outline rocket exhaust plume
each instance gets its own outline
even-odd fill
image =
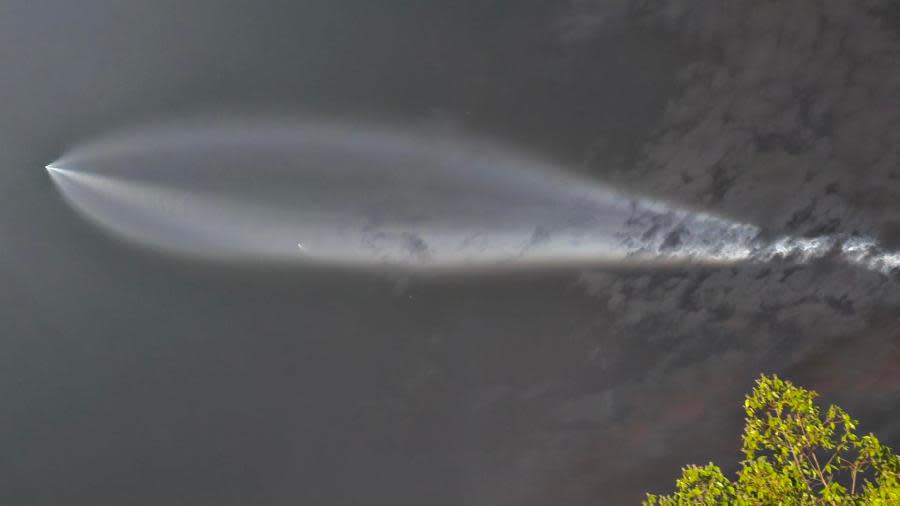
[[[849,262],[886,273],[900,266],[900,255],[882,251],[874,241],[857,237],[785,238],[764,242],[755,226],[630,195],[536,159],[478,139],[449,137],[389,127],[372,127],[324,121],[232,121],[213,123],[175,123],[104,138],[73,149],[46,168],[67,202],[89,220],[133,242],[175,253],[224,261],[299,262],[368,267],[392,266],[407,269],[512,268],[540,265],[574,265],[689,262],[726,263],[789,257],[801,263],[833,252]]]

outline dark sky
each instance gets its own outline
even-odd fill
[[[399,278],[376,272],[225,266],[156,255],[116,240],[80,219],[56,194],[43,168],[71,145],[119,128],[178,114],[240,110],[311,111],[465,131],[525,145],[608,184],[757,225],[773,235],[868,234],[900,249],[900,12],[887,1],[732,2],[679,0],[662,4],[621,0],[380,2],[331,0],[150,2],[6,0],[0,4],[0,395],[0,504],[269,505],[540,505],[635,504],[646,490],[665,490],[686,462],[737,461],[742,397],[760,372],[778,372],[842,404],[891,445],[900,447],[900,316],[900,279],[822,259],[814,263],[540,272]]]

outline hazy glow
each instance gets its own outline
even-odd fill
[[[544,162],[480,140],[441,137],[393,128],[344,125],[328,122],[234,121],[167,125],[108,137],[73,150],[46,168],[67,202],[92,221],[130,240],[172,252],[220,260],[322,262],[341,265],[441,268],[640,262],[730,262],[790,257],[802,262],[823,256],[839,244],[838,238],[784,239],[761,245],[757,227],[620,193],[595,181],[586,180]],[[874,243],[856,239],[841,242],[841,253],[849,262],[885,272],[898,265],[898,256],[880,253]]]

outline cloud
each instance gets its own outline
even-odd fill
[[[701,56],[678,73],[681,95],[669,103],[654,139],[645,145],[641,161],[622,178],[669,199],[673,195],[778,232],[814,235],[836,231],[883,235],[886,228],[900,218],[900,184],[889,184],[900,180],[900,106],[900,69],[895,34],[882,27],[869,2],[741,2],[683,1],[669,2],[640,2],[632,4],[624,20],[672,31]],[[607,3],[594,2],[595,9]]]
[[[889,423],[896,418],[900,382],[893,370],[900,336],[895,317],[900,306],[900,276],[841,265],[827,254],[804,265],[777,260],[765,265],[693,266],[678,268],[585,271],[578,285],[597,300],[596,328],[582,338],[591,386],[555,391],[542,399],[547,413],[542,439],[523,452],[522,461],[538,462],[530,475],[543,483],[518,505],[570,500],[574,504],[637,502],[643,491],[668,489],[684,463],[737,462],[741,420],[740,399],[760,372],[780,372],[822,392],[826,400],[842,403],[895,446],[900,435]],[[637,162],[609,174],[610,160],[597,153],[592,162],[617,184],[659,198],[759,226],[767,236],[873,235],[890,248],[897,248],[900,199],[900,44],[885,20],[886,2],[813,1],[777,2],[693,0],[620,2],[577,0],[556,27],[563,43],[578,44],[613,30],[650,29],[668,33],[673,43],[687,47],[693,58],[677,72],[678,91],[668,104],[652,136],[643,144]]]

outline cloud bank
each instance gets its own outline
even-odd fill
[[[741,421],[740,400],[758,374],[777,372],[822,392],[826,401],[839,401],[896,448],[900,439],[896,423],[900,383],[891,360],[900,348],[900,277],[890,268],[882,273],[840,264],[829,252],[801,265],[777,257],[770,262],[666,269],[585,270],[579,285],[597,299],[596,327],[574,338],[587,357],[573,386],[550,384],[539,398],[510,394],[522,413],[547,412],[532,428],[532,444],[511,460],[520,466],[515,479],[532,485],[528,492],[509,500],[510,505],[568,501],[574,504],[638,502],[644,491],[668,490],[684,463],[737,462]],[[664,32],[692,58],[678,71],[677,88],[655,128],[639,150],[634,163],[598,148],[588,148],[590,164],[620,186],[677,202],[695,204],[718,215],[759,226],[763,237],[810,241],[822,236],[873,237],[892,250],[900,237],[900,51],[889,2],[800,1],[793,2],[641,1],[576,0],[553,27],[563,44],[588,44],[596,36],[623,30]]]

